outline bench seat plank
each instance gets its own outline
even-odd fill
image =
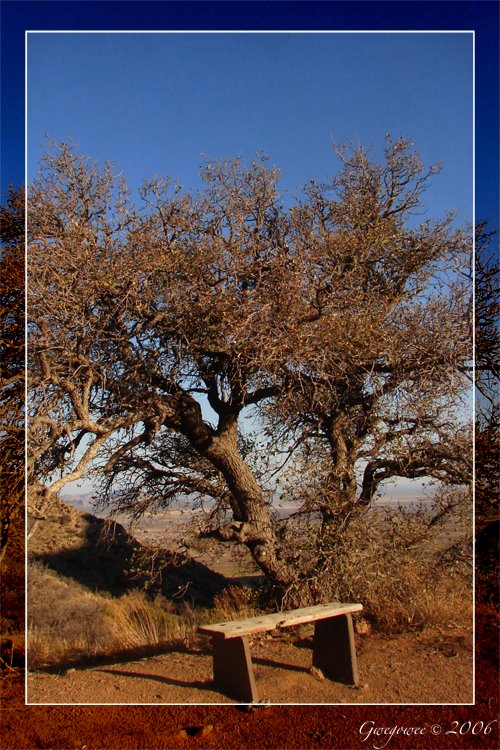
[[[281,627],[287,627],[361,611],[363,608],[361,604],[347,604],[335,602],[296,609],[288,612],[279,612],[275,614],[268,614],[251,618],[227,622],[200,626],[197,631],[202,634],[216,636],[226,639],[268,631]]]

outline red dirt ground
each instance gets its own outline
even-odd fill
[[[480,608],[477,613],[476,702],[474,706],[274,706],[264,709],[250,710],[234,705],[212,706],[114,706],[104,707],[66,706],[24,706],[24,677],[12,675],[2,679],[2,750],[33,750],[40,747],[49,750],[167,750],[209,748],[220,750],[299,750],[311,748],[350,750],[357,748],[387,747],[398,750],[473,748],[492,750],[498,747],[498,656],[497,619],[493,608]],[[371,737],[364,739],[359,729],[366,721],[365,728],[420,727],[424,734]],[[484,728],[493,721],[491,731],[485,735]],[[472,726],[479,734],[472,735]]]
[[[473,699],[471,633],[464,635],[458,630],[434,630],[389,637],[378,634],[356,635],[360,681],[357,688],[326,679],[317,669],[311,671],[312,626],[302,630],[311,631],[308,637],[297,634],[296,628],[272,635],[261,635],[251,639],[251,652],[260,700],[275,704],[367,704],[414,703],[453,704],[471,703]],[[165,652],[144,658],[132,657],[125,661],[117,659],[96,665],[34,673],[28,679],[28,703],[117,704],[215,704],[237,702],[215,690],[212,680],[212,660],[209,639],[200,646]]]

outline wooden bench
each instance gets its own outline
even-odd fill
[[[311,622],[315,623],[312,657],[312,664],[333,680],[348,684],[357,684],[358,677],[352,618],[351,614],[363,610],[362,604],[349,604],[335,602],[234,621],[200,626],[198,632],[212,637],[214,684],[219,691],[242,702],[255,703],[259,701],[247,636],[253,634]]]

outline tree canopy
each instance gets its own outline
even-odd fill
[[[326,548],[332,554],[337,529],[374,500],[381,484],[392,477],[431,477],[450,484],[462,484],[470,478],[471,437],[465,418],[466,370],[471,359],[471,232],[454,227],[453,216],[421,221],[423,193],[439,167],[424,168],[410,141],[388,139],[381,164],[362,148],[337,148],[341,169],[326,185],[311,180],[293,206],[285,208],[279,190],[279,172],[262,158],[247,166],[238,160],[208,164],[202,169],[203,190],[193,195],[165,178],[144,182],[137,202],[109,163],[102,170],[63,143],[46,153],[39,176],[29,189],[29,472],[46,484],[45,496],[91,471],[100,476],[101,501],[136,514],[166,506],[176,496],[213,499],[206,532],[245,544],[270,581],[283,591],[305,576],[274,512],[273,501],[288,465],[303,474],[290,491],[304,514],[315,515],[318,560]]]
[[[499,490],[500,407],[499,400],[500,352],[499,317],[500,306],[499,299],[499,280],[498,247],[494,247],[495,232],[490,231],[486,224],[482,223],[476,228],[475,287],[475,362],[477,397],[476,402],[475,449],[476,467],[475,482],[476,516],[481,519],[491,519],[493,514],[498,513]]]
[[[24,191],[11,189],[4,205],[0,206],[0,239],[2,247],[0,261],[0,311],[1,327],[0,350],[0,418],[1,422],[0,439],[0,449],[2,457],[0,480],[1,513],[0,562],[7,551],[7,543],[12,539],[13,521],[20,528],[23,508],[24,488],[24,406],[25,384],[25,308],[24,237],[25,224],[24,217]]]

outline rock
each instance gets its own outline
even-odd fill
[[[320,681],[324,681],[325,677],[322,671],[318,667],[312,666],[310,670],[311,675],[316,679]]]
[[[200,729],[200,731],[194,736],[201,736],[201,737],[205,736],[209,734],[213,731],[214,727],[212,724],[208,724],[204,726]]]
[[[358,683],[358,684],[353,686],[354,689],[357,690],[364,691],[368,689],[369,688],[369,684],[367,683]]]
[[[372,631],[372,627],[370,623],[364,618],[358,618],[355,623],[355,629],[357,634],[364,635],[369,635]]]

